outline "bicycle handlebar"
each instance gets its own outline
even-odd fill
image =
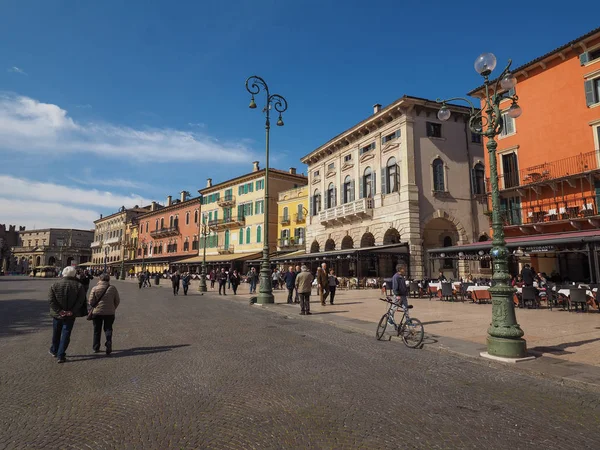
[[[380,298],[380,300],[397,306],[402,306],[402,305],[394,301],[390,300],[390,297],[385,297],[387,298]],[[412,309],[413,307],[413,305],[408,305],[408,309]]]

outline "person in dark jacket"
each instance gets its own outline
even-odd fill
[[[528,286],[529,287],[533,286],[534,278],[535,278],[535,274],[528,264],[525,264],[521,272],[521,274],[524,286]]]
[[[239,286],[241,282],[241,278],[237,270],[233,270],[233,272],[229,275],[229,279],[231,287],[234,293],[234,295],[236,295],[238,286]]]
[[[64,363],[66,360],[66,351],[70,342],[70,338],[76,317],[81,317],[83,308],[86,303],[86,295],[84,287],[76,277],[76,269],[73,267],[67,267],[62,271],[63,278],[53,284],[50,288],[48,298],[50,309],[50,314],[53,319],[53,330],[52,343],[49,352],[53,357],[57,357],[57,363]]]
[[[392,291],[396,298],[396,304],[400,306],[404,309],[408,309],[408,302],[407,298],[408,294],[408,289],[406,285],[405,274],[405,266],[402,264],[398,264],[396,267],[396,272],[392,278]],[[397,305],[391,308],[392,315],[393,315],[397,309]],[[393,324],[393,319],[391,315],[387,323]]]
[[[295,292],[294,303],[300,303],[299,292],[298,294],[298,289],[295,285]],[[296,278],[301,272],[301,266],[297,265],[295,266],[295,270]]]
[[[329,271],[328,281],[329,295],[330,304],[333,305],[337,286],[339,283],[337,278],[335,275],[334,270],[332,267]]]
[[[285,283],[286,287],[288,291],[287,303],[292,305],[293,301],[293,296],[295,285],[296,274],[294,270],[293,266],[289,266],[288,271],[283,275],[283,279]]]
[[[228,277],[228,274],[226,273],[224,268],[221,268],[221,271],[217,273],[217,278],[219,285],[219,294],[220,296],[222,291],[224,296],[225,294],[226,296],[226,285]]]
[[[180,280],[181,278],[178,271],[173,274],[172,273],[171,280],[173,289],[173,293],[174,295],[178,295],[179,290],[180,286]]]
[[[190,276],[189,272],[186,272],[181,279],[184,292],[184,295],[188,295],[187,294],[191,280],[191,274]]]
[[[115,286],[110,285],[110,277],[108,273],[104,273],[100,277],[98,284],[92,290],[89,295],[88,304],[92,308],[93,318],[93,344],[92,346],[94,353],[100,353],[100,348],[101,334],[103,329],[106,337],[105,347],[107,356],[111,356],[112,348],[113,325],[115,320],[115,312],[120,303],[120,299],[118,291]]]
[[[93,276],[86,270],[78,274],[78,278],[83,287],[84,287],[86,295],[89,289],[90,282],[93,278]]]

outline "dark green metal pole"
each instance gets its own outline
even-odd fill
[[[205,258],[206,260],[206,238],[204,233],[205,231],[205,226],[202,222],[202,212],[201,214],[203,197],[204,196],[200,195],[199,202],[199,207],[198,220],[199,224],[198,231],[198,244],[200,241],[201,230],[202,234],[204,243],[204,253],[201,271],[199,286],[199,292],[207,292],[206,275]]]

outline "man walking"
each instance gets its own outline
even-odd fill
[[[295,285],[299,294],[301,310],[300,315],[311,315],[310,308],[310,298],[312,287],[313,277],[309,270],[304,264],[301,268],[301,273],[296,276],[295,281]]]
[[[336,288],[339,283],[334,273],[334,269],[332,267],[329,271],[328,282],[329,296],[330,300],[330,304],[333,305],[336,291]]]
[[[70,338],[76,317],[81,316],[82,309],[86,303],[86,297],[85,290],[83,286],[76,277],[76,269],[73,267],[66,267],[63,271],[63,278],[52,285],[49,291],[48,298],[50,309],[50,314],[53,319],[53,330],[52,343],[49,352],[53,357],[57,357],[57,362],[62,363],[66,362],[66,351],[70,342]]]
[[[219,285],[219,294],[220,296],[222,291],[222,295],[226,295],[226,285],[228,278],[227,273],[226,273],[224,268],[221,268],[221,271],[218,273],[217,277]]]
[[[405,266],[402,264],[398,264],[396,267],[396,272],[392,278],[392,291],[396,298],[396,305],[392,307],[392,316],[389,316],[388,323],[393,324],[393,315],[397,309],[397,305],[401,305],[403,309],[408,309],[408,302],[407,298],[408,294],[408,289],[406,285],[405,274]]]
[[[320,270],[317,271],[317,279],[318,287],[320,295],[321,305],[324,306],[326,305],[326,301],[329,293],[329,287],[326,263],[322,263]]]
[[[178,271],[176,271],[171,277],[173,292],[174,296],[178,295],[179,290],[180,286],[180,280],[181,278]]]
[[[300,302],[299,297],[298,290],[296,286],[294,290],[295,290],[294,303],[298,303]],[[295,270],[296,278],[301,272],[301,267],[298,265],[295,266]]]
[[[254,294],[256,293],[256,289],[258,274],[255,267],[252,267],[247,277],[250,285],[250,294]]]
[[[289,266],[288,272],[283,275],[283,279],[285,283],[286,287],[288,291],[287,303],[292,305],[293,301],[293,291],[294,293],[296,275],[293,270],[293,266]]]
[[[185,297],[187,294],[191,280],[191,276],[190,276],[189,272],[185,272],[181,280],[182,282],[183,289]]]

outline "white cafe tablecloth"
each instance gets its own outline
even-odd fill
[[[490,288],[490,286],[470,286],[467,288],[467,292],[472,292],[478,290],[489,290]]]
[[[558,294],[560,294],[568,297],[569,295],[570,297],[570,289],[560,289],[559,291],[558,289]],[[590,297],[594,296],[593,295],[592,291],[590,290],[586,290],[586,295]]]

